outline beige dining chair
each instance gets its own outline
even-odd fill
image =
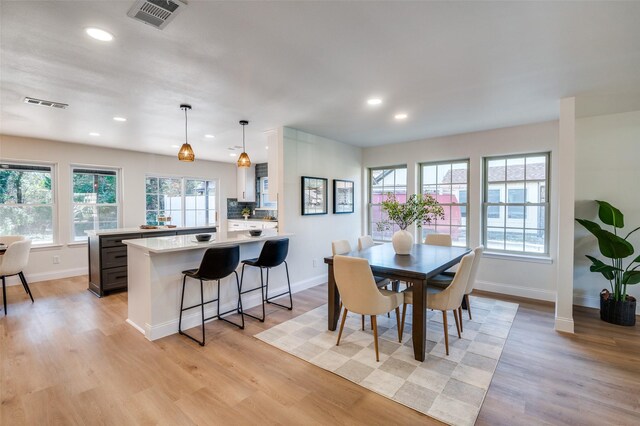
[[[448,247],[452,246],[452,240],[451,235],[447,234],[427,234],[425,238],[424,244],[430,245],[443,246],[448,246]]]
[[[454,317],[459,339],[461,336],[461,330],[460,325],[461,321],[460,310],[461,302],[465,292],[469,278],[475,255],[473,252],[464,256],[461,261],[457,272],[450,286],[439,292],[426,294],[426,308],[436,310],[442,311],[446,354],[449,355],[448,336],[447,311],[453,311]],[[404,323],[408,304],[413,304],[413,292],[411,288],[404,291],[404,300],[400,333],[404,331]]]
[[[365,235],[358,238],[358,250],[361,251],[369,248],[375,245],[375,243],[373,239],[370,235]]]
[[[466,303],[468,315],[470,320],[472,319],[471,310],[470,300],[469,296],[472,292],[475,285],[480,262],[481,260],[484,249],[485,246],[481,245],[475,248],[473,252],[475,256],[471,269],[466,289],[465,288],[464,299]],[[460,309],[459,316],[461,320],[461,307]],[[461,324],[461,330],[462,328],[462,322]]]
[[[25,277],[22,270],[27,266],[30,252],[31,240],[25,239],[15,241],[8,245],[4,255],[0,256],[0,277],[2,281],[2,286],[4,313],[6,316],[7,312],[6,283],[6,277],[18,275],[26,292],[30,297],[32,302],[35,302]]]
[[[341,337],[348,311],[363,315],[370,315],[374,336],[374,344],[377,362],[379,362],[378,335],[376,316],[395,310],[399,341],[401,342],[400,313],[399,306],[404,302],[404,294],[377,288],[368,260],[346,256],[336,255],[333,262],[335,281],[343,301],[344,309],[336,345],[339,346]]]
[[[429,284],[437,287],[444,288],[450,285],[452,281],[457,267],[453,267],[453,268],[438,275],[429,279]],[[447,247],[452,247],[452,237],[448,234],[427,234],[425,238],[424,244],[431,245]]]
[[[20,235],[9,235],[5,236],[0,236],[0,243],[4,244],[8,246],[12,243],[18,241],[22,241],[26,238],[25,237]]]

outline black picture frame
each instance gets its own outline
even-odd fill
[[[338,179],[333,179],[333,214],[345,214],[354,213],[354,181]]]
[[[319,177],[301,176],[301,215],[322,215],[328,213],[328,179]]]

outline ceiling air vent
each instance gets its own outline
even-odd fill
[[[29,97],[25,97],[24,99],[24,103],[35,105],[37,105],[61,109],[66,109],[69,105],[67,104],[56,102],[44,100],[37,99]]]
[[[128,12],[127,15],[132,18],[154,27],[162,30],[179,12],[187,6],[185,2],[178,0],[138,0]]]

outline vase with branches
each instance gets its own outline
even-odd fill
[[[406,229],[416,223],[419,228],[430,224],[437,219],[445,219],[444,210],[433,196],[426,194],[413,194],[402,204],[393,193],[389,193],[384,201],[381,202],[382,211],[386,213],[387,218],[379,222],[377,226],[379,231],[391,230],[396,226],[401,229],[394,233],[392,241],[396,253],[404,255],[409,254],[413,243],[413,237]]]

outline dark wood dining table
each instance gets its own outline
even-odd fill
[[[463,256],[470,252],[470,248],[460,247],[448,247],[420,244],[415,243],[409,255],[396,255],[391,243],[383,243],[361,251],[351,251],[347,256],[362,258],[368,261],[375,276],[413,283],[413,314],[412,337],[415,360],[424,361],[426,345],[426,294],[429,279],[459,263]],[[324,262],[328,265],[328,330],[336,330],[340,312],[339,308],[340,296],[335,281],[333,267],[333,256],[324,258]]]

